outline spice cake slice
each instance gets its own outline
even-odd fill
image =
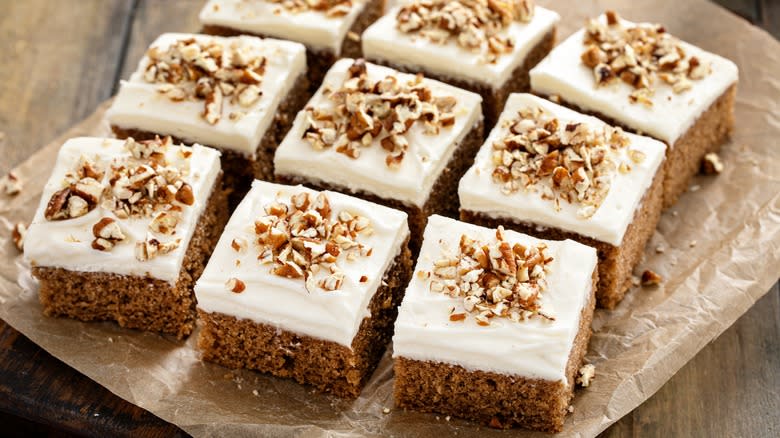
[[[272,37],[299,42],[306,46],[310,83],[313,91],[317,89],[327,71],[337,59],[344,57],[355,58],[361,57],[360,36],[367,27],[384,13],[385,0],[210,0],[201,11],[199,17],[205,33],[228,36],[243,34]]]
[[[204,273],[195,288],[200,316],[203,324],[198,343],[203,359],[232,368],[248,368],[295,380],[345,398],[356,398],[371,375],[391,337],[393,323],[412,269],[411,255],[408,246],[409,232],[405,213],[349,196],[328,191],[318,192],[299,186],[288,186],[255,181],[252,188],[233,214]]]
[[[399,312],[393,340],[395,402],[399,407],[456,416],[501,428],[517,426],[551,432],[561,430],[573,394],[574,381],[588,347],[594,308],[594,291],[597,281],[597,255],[594,249],[571,240],[547,241],[503,229],[489,229],[439,216],[432,216],[426,228],[422,250]]]
[[[412,236],[411,244],[413,252],[417,251],[427,217],[434,213],[457,216],[457,182],[471,164],[484,135],[480,95],[417,75],[412,75],[359,60],[343,59],[338,61],[328,73],[322,86],[295,120],[293,126],[277,151],[275,161],[277,179],[283,182],[300,183],[321,189],[342,191],[407,212]]]
[[[120,326],[172,334],[181,338],[190,334],[195,325],[196,312],[193,288],[227,219],[227,197],[222,187],[219,151],[198,145],[191,147],[175,145],[167,138],[139,142],[97,138],[77,138],[67,141],[61,148],[52,174],[44,188],[39,206],[25,238],[25,256],[32,266],[32,273],[40,282],[40,297],[44,313],[49,316],[64,316],[86,321],[116,321]]]
[[[546,239],[572,239],[597,248],[599,256],[599,287],[596,295],[600,307],[613,308],[618,304],[631,284],[632,269],[641,261],[646,243],[655,230],[661,214],[662,200],[663,165],[665,146],[662,142],[646,137],[625,133],[619,128],[614,128],[593,117],[584,115],[529,94],[512,94],[499,121],[480,150],[474,164],[460,182],[459,191],[462,220],[492,227],[500,225]]]
[[[368,60],[410,72],[422,71],[425,75],[480,94],[483,99],[483,109],[487,126],[491,127],[502,110],[507,97],[511,92],[527,92],[530,88],[528,71],[553,49],[555,38],[555,27],[560,18],[557,13],[534,5],[533,0],[522,0],[510,2],[498,2],[455,0],[408,0],[401,3],[368,28],[362,36],[363,53]]]
[[[307,88],[305,48],[298,43],[245,36],[228,38],[203,35],[168,33],[154,41],[129,80],[123,82],[107,116],[115,135],[120,138],[151,139],[158,135],[171,135],[177,141],[207,145],[221,150],[227,187],[236,193],[230,198],[237,202],[249,187],[253,178],[270,179],[273,175],[273,152],[286,133],[295,115],[310,97]]]
[[[531,88],[535,94],[558,97],[562,103],[595,115],[611,123],[665,142],[668,146],[665,166],[664,207],[671,207],[687,188],[691,178],[699,171],[702,160],[707,153],[717,152],[733,130],[734,122],[733,110],[739,69],[733,62],[680,40],[669,34],[661,24],[635,23],[621,19],[615,12],[609,11],[604,15],[593,20],[554,49],[549,56],[531,71]]]

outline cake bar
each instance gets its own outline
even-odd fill
[[[716,152],[727,139],[734,126],[733,109],[739,70],[733,62],[684,42],[670,35],[662,25],[645,23],[637,24],[621,19],[615,12],[609,11],[605,15],[593,20],[554,49],[548,57],[531,71],[531,86],[534,93],[559,98],[561,103],[597,116],[617,126],[664,141],[668,145],[664,186],[664,207],[672,206],[687,188],[692,177],[699,171],[702,159],[707,153]]]
[[[555,38],[555,27],[560,17],[554,12],[534,5],[532,0],[504,2],[453,0],[405,0],[368,28],[362,36],[363,53],[367,60],[413,73],[422,71],[425,75],[480,94],[483,99],[483,109],[487,128],[491,127],[500,113],[509,94],[513,92],[527,92],[530,88],[528,71],[553,49]]]
[[[373,371],[391,337],[393,322],[412,268],[411,255],[407,245],[409,234],[405,213],[342,194],[255,181],[250,191],[233,214],[203,275],[195,287],[199,312],[203,325],[198,342],[204,360],[235,368],[249,368],[314,386],[319,390],[347,398],[356,398]]]
[[[235,192],[230,198],[237,203],[254,178],[269,179],[273,176],[272,162],[274,150],[283,137],[297,112],[311,95],[307,91],[305,48],[299,43],[245,36],[230,38],[202,35],[169,33],[161,36],[153,43],[128,81],[123,81],[114,102],[106,115],[116,136],[141,140],[152,139],[157,135],[172,135],[176,142],[197,143],[221,149],[227,187]]]
[[[573,239],[596,248],[599,255],[599,287],[597,293],[598,303],[601,307],[612,308],[618,304],[631,284],[632,269],[641,261],[646,243],[655,231],[662,209],[663,164],[665,145],[657,140],[623,132],[598,120],[529,94],[512,94],[499,121],[480,150],[474,164],[460,182],[459,191],[462,220],[492,227],[500,225],[546,239]]]
[[[470,165],[483,137],[483,126],[480,96],[440,82],[358,60],[342,59],[337,62],[328,73],[321,88],[298,115],[292,127],[275,154],[275,167],[278,180],[289,183],[299,183],[313,187],[346,192],[408,213],[414,253],[419,247],[419,240],[427,218],[432,212],[457,216],[457,182]]]
[[[588,347],[594,308],[594,291],[597,280],[597,255],[594,249],[570,240],[547,241],[499,228],[489,229],[438,216],[432,216],[425,231],[423,246],[396,321],[393,342],[395,403],[399,407],[460,417],[498,428],[521,427],[549,432],[560,432],[574,393],[575,378]]]
[[[198,145],[189,147],[172,144],[170,137],[146,141],[87,138],[72,138],[61,147],[51,176],[44,188],[41,201],[25,238],[25,256],[31,265],[33,274],[40,282],[40,299],[45,315],[70,317],[84,321],[116,321],[120,326],[171,334],[183,338],[193,331],[196,317],[194,283],[202,271],[227,219],[227,198],[221,184],[219,151]]]
[[[344,57],[356,58],[361,57],[360,36],[367,27],[384,13],[385,0],[323,0],[319,1],[299,0],[210,0],[203,8],[200,14],[200,20],[205,33],[228,36],[243,34],[273,37],[303,43],[307,48],[307,60],[309,67],[309,77],[312,91],[316,90],[327,71],[337,59]]]

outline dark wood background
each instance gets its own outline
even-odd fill
[[[198,8],[203,0],[0,0],[0,150],[0,173],[4,173],[43,145],[92,112],[97,104],[115,93],[117,81],[128,76],[148,44],[162,31],[191,31],[198,28],[193,8]],[[605,437],[662,436],[780,436],[780,292],[777,285],[717,340],[706,347],[655,395],[604,433]],[[119,398],[45,352],[0,319],[0,436],[61,436],[71,434],[93,436],[141,436],[148,437],[185,435],[180,429]],[[716,0],[722,4],[780,39],[780,0]]]

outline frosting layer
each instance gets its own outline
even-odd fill
[[[393,343],[393,357],[403,357],[416,360],[440,362],[458,365],[470,370],[477,370],[549,380],[566,382],[565,371],[574,340],[579,329],[581,311],[593,294],[591,278],[598,258],[594,249],[570,240],[562,241],[544,241],[506,230],[507,241],[529,246],[543,241],[548,245],[547,253],[553,257],[547,277],[548,286],[543,295],[554,310],[555,321],[535,317],[517,323],[505,318],[493,318],[488,326],[480,326],[473,317],[451,322],[449,314],[463,312],[463,299],[430,290],[430,279],[421,277],[417,272],[433,270],[433,263],[440,257],[442,244],[457,248],[461,235],[484,241],[495,238],[495,230],[485,228],[434,215],[429,218],[421,251],[412,280],[409,285],[396,322]]]
[[[506,122],[514,118],[520,109],[538,107],[560,120],[562,126],[568,123],[585,123],[596,128],[607,125],[594,117],[584,115],[530,94],[511,94],[498,122],[481,148],[473,165],[460,181],[459,190],[461,209],[479,212],[493,218],[504,218],[573,232],[617,246],[621,244],[626,230],[634,218],[634,214],[664,159],[665,145],[657,140],[632,134],[625,134],[631,142],[628,146],[617,151],[618,158],[631,163],[631,170],[626,173],[615,171],[608,194],[600,206],[590,218],[585,219],[578,217],[576,204],[561,202],[559,211],[555,210],[553,202],[542,198],[538,190],[522,190],[509,194],[503,194],[501,185],[491,180],[494,167],[492,156],[492,144],[508,135],[509,129]],[[632,162],[628,157],[629,150],[638,150],[644,154],[644,159],[639,163]]]
[[[598,86],[592,70],[583,64],[580,57],[585,48],[583,42],[584,32],[582,28],[560,44],[530,72],[531,88],[535,93],[560,96],[563,100],[587,111],[598,112],[633,130],[644,133],[665,142],[671,146],[694,124],[700,115],[732,85],[738,80],[738,69],[734,62],[684,42],[680,43],[687,55],[697,57],[702,63],[711,65],[712,72],[700,80],[693,81],[691,89],[678,94],[671,87],[656,79],[653,106],[629,102],[629,96],[634,88],[620,80],[605,86]],[[631,21],[621,20],[624,26],[634,25]],[[599,20],[607,21],[602,15]]]
[[[292,127],[276,152],[274,160],[276,175],[301,177],[311,181],[330,183],[355,191],[364,191],[384,198],[399,200],[410,205],[421,206],[427,201],[432,187],[454,153],[456,146],[481,119],[481,96],[431,79],[423,79],[424,84],[430,88],[434,96],[454,96],[458,102],[454,108],[455,120],[453,125],[442,129],[437,135],[426,134],[421,123],[415,123],[404,135],[410,145],[398,167],[389,167],[386,162],[387,151],[382,147],[380,138],[375,138],[369,146],[361,148],[359,157],[353,159],[331,147],[317,150],[304,137],[308,127],[307,114],[303,111],[298,114]],[[335,90],[341,87],[354,60],[342,59],[335,63],[327,74],[321,87],[306,107],[333,108],[333,103],[325,94],[325,90]],[[399,82],[412,80],[415,76],[366,62],[368,78],[375,82],[389,75],[395,75]]]
[[[175,102],[158,91],[162,84],[145,82],[143,76],[150,61],[147,55],[143,57],[137,69],[127,81],[123,81],[113,104],[107,113],[107,118],[111,124],[127,129],[138,129],[165,135],[171,135],[190,143],[199,143],[239,152],[253,157],[263,136],[273,121],[279,105],[291,90],[297,78],[306,71],[305,46],[293,42],[244,36],[229,38],[190,34],[167,33],[160,36],[151,46],[163,50],[180,39],[194,38],[198,41],[216,41],[225,46],[236,45],[243,48],[253,55],[265,56],[266,60],[265,71],[260,85],[261,97],[249,107],[243,107],[225,98],[223,102],[223,117],[213,126],[201,116],[204,104],[202,100],[187,100]],[[241,114],[234,120],[228,115],[232,113]]]
[[[41,200],[25,240],[25,258],[34,266],[53,267],[82,272],[101,272],[137,276],[148,276],[174,284],[178,278],[186,251],[200,217],[206,207],[220,170],[219,151],[196,144],[192,147],[180,146],[168,146],[165,156],[170,165],[177,167],[185,174],[184,179],[192,188],[195,203],[182,209],[174,237],[182,239],[177,248],[166,254],[160,254],[151,260],[139,261],[135,255],[135,244],[146,239],[151,218],[120,219],[111,211],[98,204],[91,212],[79,217],[65,220],[51,221],[44,218],[47,204],[54,193],[61,189],[66,173],[74,170],[83,156],[105,166],[109,165],[114,158],[129,156],[122,140],[83,137],[69,140],[61,147],[54,169],[43,190]],[[107,252],[92,249],[91,243],[94,238],[93,225],[104,217],[115,218],[126,238]],[[169,241],[172,237],[151,233],[162,241]],[[184,158],[179,151],[192,151],[190,158]],[[111,172],[106,172],[102,182],[108,181]]]
[[[268,266],[259,264],[257,250],[251,243],[256,240],[254,220],[266,214],[265,208],[277,199],[288,201],[293,194],[308,193],[316,196],[318,192],[299,186],[281,185],[255,180],[251,189],[232,215],[203,274],[198,281],[195,288],[199,309],[208,312],[216,312],[273,326],[289,331],[333,342],[350,347],[363,318],[370,316],[368,304],[381,284],[384,274],[400,251],[409,234],[405,213],[335,192],[321,192],[329,198],[331,210],[335,213],[345,210],[368,218],[374,231],[370,236],[361,237],[358,241],[372,248],[371,255],[350,261],[339,256],[338,264],[345,274],[341,287],[330,292],[318,287],[307,290],[303,279],[291,279],[272,274]],[[246,285],[242,293],[230,292],[225,283],[231,278],[239,279]],[[246,249],[237,252],[231,245],[234,240],[250,242]],[[360,282],[362,275],[367,277],[366,282]]]
[[[515,20],[506,28],[499,32],[500,36],[511,38],[514,43],[512,51],[498,57],[495,63],[486,63],[481,53],[467,50],[452,40],[445,44],[436,44],[419,35],[401,32],[396,26],[399,7],[393,9],[369,27],[362,35],[363,54],[368,58],[384,61],[445,76],[488,84],[497,89],[503,86],[510,77],[513,71],[522,64],[529,53],[554,27],[560,18],[557,13],[537,6],[531,21],[526,24]]]
[[[255,34],[266,35],[298,42],[316,49],[327,49],[339,55],[345,37],[366,4],[366,0],[352,0],[352,6],[346,14],[341,16],[329,17],[322,12],[309,10],[297,12],[292,12],[284,8],[281,4],[263,0],[210,0],[202,9],[199,16],[200,22],[204,25],[215,25]]]

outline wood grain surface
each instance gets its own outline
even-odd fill
[[[5,172],[26,158],[38,148],[88,114],[115,91],[118,79],[128,77],[150,42],[163,32],[198,30],[196,9],[204,2],[199,0],[1,0],[0,38],[0,172]],[[780,290],[777,285],[720,337],[706,347],[651,398],[605,432],[603,437],[670,436],[732,436],[761,437],[780,436]],[[0,320],[0,436],[121,436],[154,437],[187,435],[180,429],[119,398],[44,351]],[[716,1],[780,38],[780,0],[720,0]]]

